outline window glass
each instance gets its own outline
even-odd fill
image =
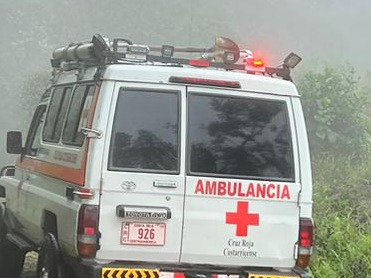
[[[73,94],[67,116],[63,132],[62,138],[62,142],[66,144],[76,145],[77,146],[81,146],[83,142],[84,137],[79,130],[79,126],[81,119],[87,117],[88,109],[91,107],[84,107],[84,105],[88,95],[92,96],[94,92],[94,86],[89,86],[83,85],[85,86],[77,86]],[[84,116],[82,114],[84,110]]]
[[[189,98],[189,137],[191,154],[190,155],[190,173],[206,174],[220,176],[247,176],[251,178],[262,179],[293,180],[293,165],[291,139],[286,102],[282,101],[276,101],[251,98],[244,98],[191,94]]]
[[[57,142],[59,141],[65,116],[67,110],[71,95],[71,87],[65,88],[56,88],[53,93],[49,106],[48,112],[43,132],[43,140],[50,142]]]
[[[45,105],[40,105],[36,110],[33,117],[29,130],[26,142],[26,152],[28,155],[35,156],[37,155],[38,151],[41,146],[41,135],[42,123],[44,122],[46,107]]]
[[[113,127],[110,154],[110,169],[117,170],[124,168],[135,171],[154,171],[177,172],[179,168],[179,152],[178,148],[179,124],[179,102],[177,93],[168,92],[129,90],[121,90],[119,94]]]

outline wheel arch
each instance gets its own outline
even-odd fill
[[[44,234],[51,233],[55,236],[56,239],[58,239],[58,233],[57,218],[56,214],[48,210],[44,210],[41,222],[41,227],[44,233]]]

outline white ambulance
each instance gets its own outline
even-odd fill
[[[44,278],[70,277],[87,278],[187,278],[232,277],[259,278],[310,277],[308,268],[313,246],[312,193],[311,169],[306,130],[299,95],[290,77],[290,70],[302,59],[292,53],[284,60],[282,68],[270,68],[227,38],[218,37],[214,46],[208,49],[137,45],[126,39],[108,40],[96,34],[91,41],[69,45],[53,52],[51,81],[36,108],[24,145],[19,131],[8,132],[7,152],[20,155],[14,166],[6,166],[1,170],[0,193],[5,199],[0,211],[0,277],[17,277],[21,273],[25,255],[29,250],[38,252],[37,277]]]

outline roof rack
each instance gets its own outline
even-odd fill
[[[217,37],[214,46],[210,48],[175,47],[170,45],[154,46],[135,44],[130,40],[117,38],[111,42],[98,34],[95,34],[90,42],[76,43],[71,43],[65,47],[54,50],[51,61],[52,69],[64,71],[92,66],[104,66],[109,64],[128,63],[158,63],[176,66],[180,66],[187,65],[197,67],[211,67],[221,69],[242,71],[253,74],[260,74],[279,77],[283,79],[292,81],[290,74],[291,70],[302,60],[298,55],[291,53],[285,58],[281,67],[265,67],[263,61],[254,59],[251,51],[247,50],[240,50],[237,44],[228,38],[222,37]],[[183,53],[183,56],[200,55],[197,59],[186,57],[175,57],[178,53]]]

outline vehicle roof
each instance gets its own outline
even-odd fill
[[[241,85],[241,89],[236,89],[238,90],[259,92],[273,94],[283,95],[298,96],[297,90],[295,86],[292,82],[279,79],[267,76],[250,74],[239,72],[205,68],[183,67],[148,65],[108,65],[102,78],[107,80],[143,82],[168,83],[171,76],[196,78],[213,79],[227,81],[239,81]]]
[[[238,81],[241,85],[241,89],[232,89],[235,90],[248,91],[280,95],[295,96],[299,96],[296,86],[292,82],[273,77],[234,71],[227,71],[222,69],[200,68],[181,66],[155,65],[114,64],[106,66],[102,79],[114,81],[139,82],[169,84],[175,84],[168,81],[171,76],[182,77],[210,79],[228,81]],[[76,71],[69,71],[60,74],[58,78],[57,84],[76,82]],[[80,81],[92,79],[96,71],[95,67],[86,69],[84,76]]]

